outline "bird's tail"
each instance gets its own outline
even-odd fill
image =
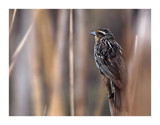
[[[115,87],[115,91],[114,96],[115,94],[114,99],[114,104],[115,108],[119,111],[121,111],[122,107],[122,102],[121,98],[122,100],[120,89],[119,88],[115,86],[114,89]]]

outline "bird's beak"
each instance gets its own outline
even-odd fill
[[[89,35],[91,35],[95,36],[96,34],[96,32],[94,31],[89,33],[91,34]]]

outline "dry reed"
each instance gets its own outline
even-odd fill
[[[11,22],[9,32],[9,37],[10,37],[12,29],[13,29],[13,25],[14,23],[17,10],[18,9],[14,9],[14,10]]]
[[[70,99],[71,97],[70,101],[71,111],[71,115],[74,116],[74,64],[73,59],[74,61],[73,56],[74,58],[73,51],[73,11],[74,10],[70,9],[70,23],[69,34],[70,32],[69,37],[69,59],[70,73]]]
[[[30,33],[32,29],[33,25],[33,22],[28,29],[25,35],[18,46],[14,53],[12,57],[12,59],[11,63],[9,67],[9,78],[12,72],[12,70],[15,64],[16,58],[19,54],[25,44],[26,41],[28,36],[29,36]]]

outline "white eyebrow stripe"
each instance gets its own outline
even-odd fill
[[[98,31],[101,33],[105,35],[106,33],[103,31]]]

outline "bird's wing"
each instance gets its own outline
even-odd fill
[[[120,80],[121,80],[120,70],[120,66],[119,62],[121,62],[121,59],[124,59],[120,57],[121,58],[117,57],[120,55],[116,55],[118,53],[115,53],[115,59],[114,57],[113,59],[111,55],[107,55],[110,54],[106,52],[107,54],[103,53],[103,49],[106,49],[106,47],[102,47],[104,48],[100,48],[98,49],[102,51],[100,51],[96,52],[95,57],[96,55],[96,63],[99,67],[100,72],[101,72],[114,82],[115,85],[119,88],[123,87],[122,86],[122,84]]]
[[[121,82],[119,81],[121,80],[120,75],[119,66],[116,60],[117,59],[112,59],[112,60],[108,58],[109,59],[105,59],[103,60],[105,63],[106,64],[101,67],[105,70],[108,68],[108,73],[109,71],[108,77],[112,78],[111,79],[118,88],[121,88],[122,86]]]

